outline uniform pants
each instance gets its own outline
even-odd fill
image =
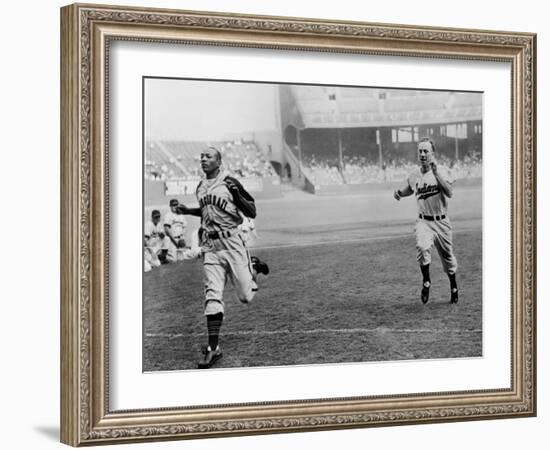
[[[180,256],[181,250],[182,249],[178,249],[176,245],[172,242],[170,238],[166,237],[165,241],[166,239],[165,246],[167,250],[167,260],[170,262],[175,262],[182,259]],[[184,237],[182,236],[178,236],[173,239],[177,242]]]
[[[225,304],[223,299],[224,289],[227,282],[229,280],[235,289],[238,299],[244,303],[249,303],[254,297],[257,291],[257,285],[255,281],[249,254],[241,237],[237,235],[224,240],[223,250],[215,250],[204,253],[205,297],[205,315],[224,313]]]
[[[446,219],[430,221],[423,219],[418,219],[415,228],[417,256],[417,260],[420,265],[426,265],[431,263],[431,248],[434,244],[438,252],[445,272],[450,275],[456,273],[457,267],[457,261],[453,253],[452,242],[452,228],[449,218],[444,218]]]
[[[145,260],[150,266],[154,267],[158,267],[162,264],[161,263],[158,257],[158,253],[160,252],[160,247],[145,247],[144,252],[144,256]]]

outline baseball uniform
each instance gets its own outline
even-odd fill
[[[199,229],[196,229],[191,235],[191,246],[182,249],[178,249],[178,260],[188,260],[198,258],[202,253],[202,247],[200,247],[199,238]]]
[[[162,238],[159,236],[164,235],[164,230],[163,226],[160,222],[155,225],[152,221],[148,221],[145,225],[144,230],[144,235],[146,240],[145,251],[145,259],[153,266],[157,267],[161,265],[159,260],[158,255],[163,247],[164,243],[163,242],[166,237]]]
[[[187,226],[187,222],[183,214],[176,214],[169,210],[164,217],[164,226],[168,226],[170,230],[172,236],[176,242],[180,239],[185,239],[185,231]],[[166,236],[165,241],[165,248],[168,250],[167,255],[167,259],[172,262],[176,261],[182,258],[178,258],[178,249],[176,246],[168,236]]]
[[[242,187],[238,181],[230,177],[224,172],[220,171],[217,177],[210,179],[203,179],[198,186],[196,193],[201,213],[203,236],[202,246],[204,255],[205,289],[205,315],[224,313],[223,291],[227,280],[231,281],[241,302],[247,303],[252,300],[257,290],[257,285],[254,279],[252,264],[246,244],[239,226],[243,222],[239,208],[227,184],[227,178],[239,188],[242,195],[253,202],[252,197]]]
[[[453,253],[452,240],[452,228],[447,209],[447,198],[442,191],[431,169],[423,174],[420,167],[412,172],[407,179],[408,185],[416,197],[418,212],[418,216],[415,228],[417,256],[417,261],[423,266],[431,263],[431,248],[434,244],[441,259],[446,274],[455,274],[457,269],[457,261]],[[439,165],[438,170],[439,175],[450,184],[454,182],[449,171]]]
[[[146,254],[145,256],[144,263],[144,272],[149,272],[153,269],[152,268],[151,264],[147,258]]]
[[[239,211],[241,217],[243,221],[238,227],[241,231],[241,234],[244,240],[247,245],[253,240],[258,238],[257,234],[254,220],[245,216],[242,212]]]
[[[227,175],[221,167],[221,154],[219,150],[210,146],[201,153],[200,163],[205,176],[197,187],[196,194],[199,206],[193,209],[181,204],[175,207],[176,212],[201,217],[201,238],[205,284],[205,300],[204,311],[208,333],[208,345],[203,348],[203,356],[197,365],[200,370],[210,368],[223,355],[219,343],[219,336],[224,317],[224,308],[223,293],[227,280],[231,281],[241,302],[247,303],[252,300],[257,290],[256,277],[259,273],[266,275],[269,273],[269,267],[257,257],[250,257],[241,227],[244,216],[252,219],[256,217],[256,206],[253,198],[243,187],[239,181]]]

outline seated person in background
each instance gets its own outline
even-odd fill
[[[190,238],[191,244],[190,246],[186,246],[182,248],[178,248],[177,253],[177,261],[194,259],[202,256],[203,252],[203,249],[200,244],[202,240],[201,235],[203,234],[203,230],[199,227],[200,228],[195,229]]]
[[[163,242],[165,238],[164,229],[160,222],[161,215],[159,210],[153,210],[151,216],[151,220],[146,223],[144,229],[144,245],[145,271],[149,271],[153,267],[157,267],[161,265],[161,251],[163,247]]]
[[[178,249],[182,249],[186,247],[185,238],[185,231],[187,226],[187,222],[184,215],[177,213],[178,199],[171,199],[169,203],[170,209],[166,214],[164,218],[164,229],[166,236],[165,240],[166,256],[167,262],[174,262],[178,260]]]

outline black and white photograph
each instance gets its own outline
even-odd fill
[[[265,449],[286,435],[304,436],[296,448],[334,448],[333,431],[344,433],[347,441],[382,443],[421,443],[425,447],[474,447],[490,435],[509,448],[521,448],[526,430],[532,436],[541,431],[539,373],[544,363],[536,353],[545,328],[539,328],[537,225],[537,105],[541,24],[519,8],[510,23],[483,6],[456,8],[456,15],[434,14],[441,8],[372,4],[367,11],[337,7],[324,11],[291,3],[288,10],[248,9],[227,5],[220,11],[183,6],[67,4],[57,12],[55,48],[61,58],[52,79],[59,85],[59,172],[43,164],[41,169],[59,175],[59,283],[57,383],[59,390],[59,440],[72,446],[150,442],[154,446],[178,440],[209,446],[228,438]],[[16,398],[15,407],[39,417],[44,411]],[[51,123],[36,135],[47,136]],[[28,186],[49,187],[35,180]]]
[[[420,90],[410,87],[343,86],[143,77],[143,371],[148,372],[184,370],[464,358],[483,357],[482,230],[483,92]]]

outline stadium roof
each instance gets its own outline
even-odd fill
[[[421,91],[415,90],[317,86],[298,86],[294,85],[290,88],[305,127],[306,128],[370,127],[417,125],[460,122],[482,120],[482,94],[469,92],[431,91]]]

